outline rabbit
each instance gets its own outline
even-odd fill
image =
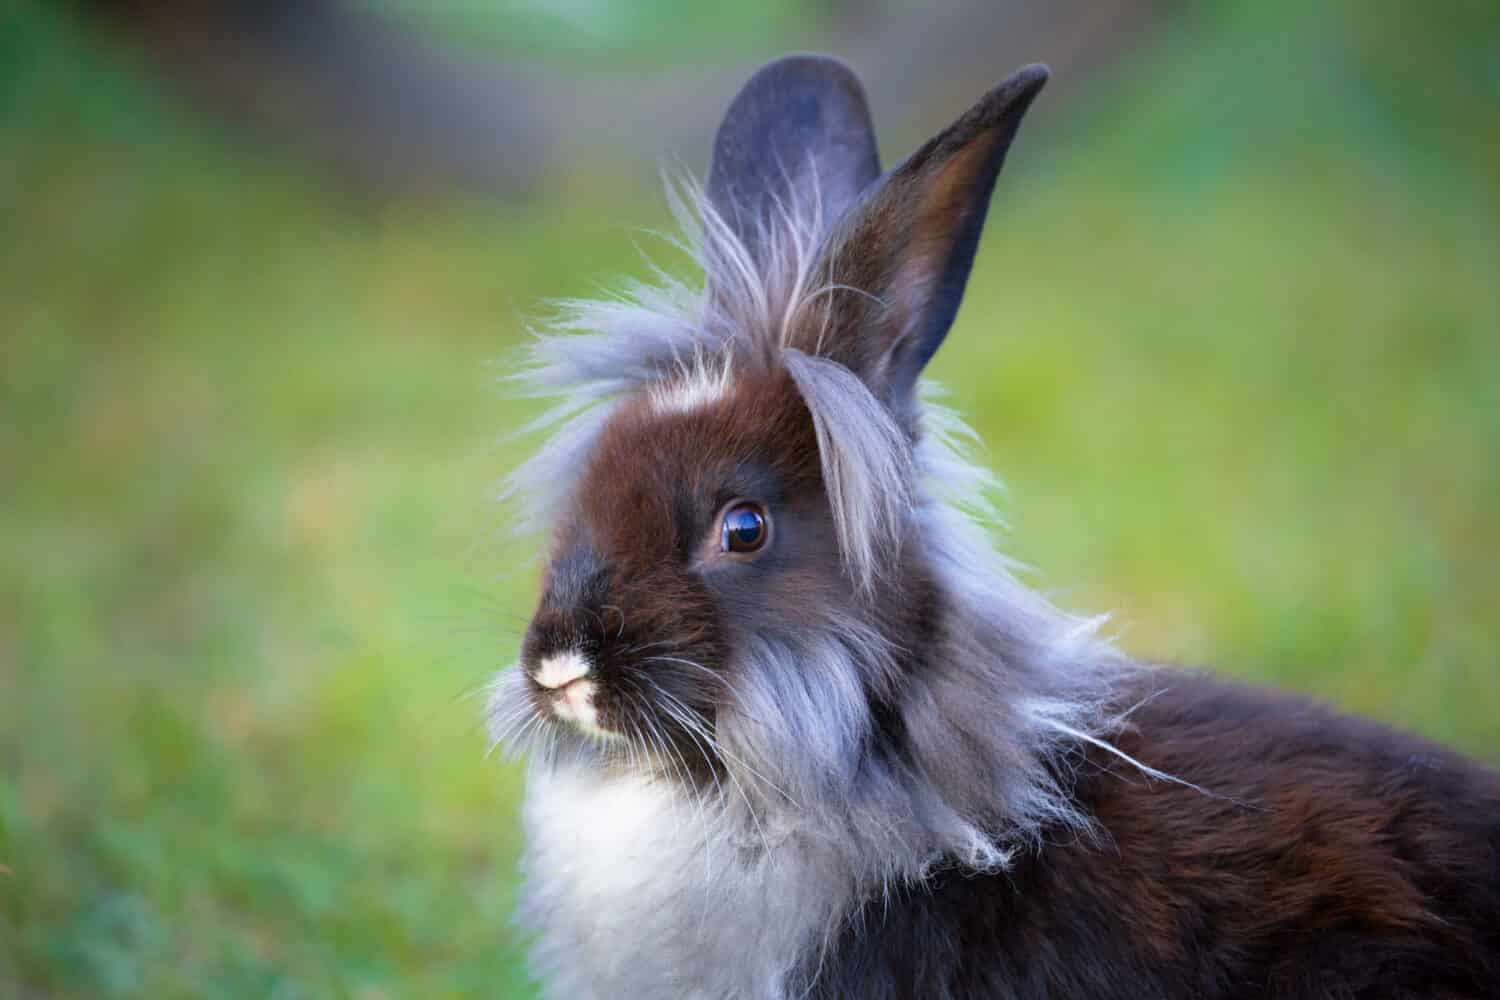
[[[882,173],[866,99],[853,72],[834,58],[798,54],[763,66],[732,101],[716,135],[706,184],[673,187],[673,203],[704,273],[702,287],[661,274],[611,301],[570,303],[531,342],[521,379],[530,390],[560,395],[544,446],[510,478],[551,541],[539,599],[514,668],[498,674],[486,711],[492,740],[528,760],[519,922],[531,938],[533,971],[551,997],[862,998],[1500,997],[1500,775],[1447,749],[1301,699],[1126,657],[1091,619],[1070,615],[1018,582],[983,530],[988,473],[970,458],[962,422],[924,391],[923,370],[953,325],[1005,153],[1049,73],[1037,64],[1016,72],[895,168]]]

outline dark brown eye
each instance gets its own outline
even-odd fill
[[[758,504],[750,502],[741,502],[732,506],[724,513],[721,523],[721,544],[723,552],[740,553],[754,553],[763,547],[769,535],[770,525],[765,509]]]

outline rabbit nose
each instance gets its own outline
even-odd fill
[[[560,690],[565,689],[574,682],[587,676],[590,670],[590,664],[587,658],[577,650],[568,650],[561,653],[549,655],[542,658],[533,676],[539,685],[550,690]]]

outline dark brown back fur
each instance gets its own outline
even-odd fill
[[[871,900],[851,924],[813,995],[875,997],[1305,998],[1496,997],[1500,988],[1500,777],[1437,745],[1294,698],[1183,673],[1160,672],[1148,678],[1162,690],[1136,710],[1116,745],[1125,753],[1197,786],[1151,780],[1101,750],[1092,752],[1076,768],[1076,793],[1098,820],[1099,836],[1050,844],[1006,874],[974,877],[949,869],[893,901]]]

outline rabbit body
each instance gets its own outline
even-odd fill
[[[1495,996],[1500,973],[1500,777],[1450,751],[1297,700],[1132,662],[1081,620],[1017,583],[971,515],[983,513],[988,474],[962,454],[963,425],[922,396],[920,374],[952,326],[1004,155],[1047,72],[1024,68],[892,170],[882,175],[863,95],[851,72],[831,59],[793,56],[762,69],[735,99],[718,134],[706,190],[683,208],[706,284],[639,287],[619,301],[575,304],[532,346],[531,385],[565,395],[551,440],[512,479],[553,538],[540,599],[515,668],[498,677],[488,710],[494,741],[529,757],[522,922],[535,935],[534,968],[553,997],[1311,998]]]
[[[1500,781],[1441,747],[1298,700],[1172,670],[1148,676],[1156,696],[1136,710],[1134,732],[1118,741],[1120,750],[1178,768],[1201,785],[1141,778],[1111,754],[1097,750],[1075,764],[1074,792],[1096,822],[1088,833],[1069,832],[992,873],[938,865],[919,880],[861,890],[787,813],[768,834],[772,851],[753,834],[736,841],[732,826],[661,784],[603,777],[589,767],[552,773],[534,784],[525,812],[529,842],[526,920],[542,930],[536,957],[555,996],[922,998],[1164,998],[1491,997],[1500,971]]]

